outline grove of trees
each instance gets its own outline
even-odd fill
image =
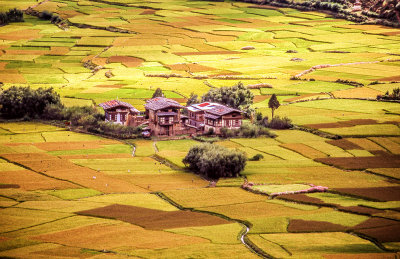
[[[20,10],[15,8],[10,10],[6,12],[0,12],[0,25],[5,24],[7,24],[11,22],[22,22],[24,21],[23,16],[23,12]]]
[[[203,143],[192,147],[191,148],[186,156],[183,160],[183,162],[189,169],[197,174],[200,174],[212,179],[217,179],[221,177],[238,177],[240,173],[244,168],[246,164],[247,159],[243,151],[235,150],[231,150],[221,146],[207,143]]]

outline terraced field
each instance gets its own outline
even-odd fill
[[[140,110],[159,86],[166,96],[184,104],[191,92],[202,95],[212,87],[231,86],[239,82],[249,85],[272,85],[268,88],[252,89],[255,96],[254,109],[269,117],[268,97],[275,92],[282,105],[275,111],[278,116],[288,116],[296,125],[343,137],[338,140],[327,139],[301,130],[276,130],[277,138],[239,139],[221,140],[215,144],[244,151],[248,157],[263,154],[260,161],[248,161],[241,179],[220,179],[214,188],[207,181],[183,169],[182,159],[190,148],[199,142],[192,140],[131,140],[125,142],[72,132],[62,128],[36,122],[0,122],[0,257],[35,258],[69,257],[90,258],[112,257],[121,258],[255,258],[259,256],[278,258],[397,258],[400,250],[400,186],[400,104],[372,101],[375,97],[400,86],[399,29],[372,25],[359,25],[321,13],[235,2],[157,0],[149,2],[130,0],[74,1],[62,0],[37,1],[20,0],[0,0],[0,10],[7,10],[12,7],[54,12],[71,23],[62,28],[33,16],[25,16],[25,21],[0,27],[0,80],[3,89],[16,84],[31,87],[53,86],[66,106],[91,105],[116,98],[129,102]],[[296,193],[312,186],[328,187],[328,192]],[[321,64],[330,64],[302,74],[297,81],[290,78]],[[245,178],[254,185],[251,191],[241,188]],[[353,81],[364,87],[349,86],[343,80]]]

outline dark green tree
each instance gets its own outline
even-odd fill
[[[234,108],[239,109],[245,112],[249,117],[253,110],[250,106],[253,104],[253,100],[254,96],[252,92],[240,82],[238,84],[231,87],[214,88],[210,90],[202,96],[202,101],[205,102],[205,101],[221,103]]]
[[[153,94],[152,98],[160,97],[164,97],[164,95],[161,88],[157,88]]]
[[[190,95],[189,99],[187,101],[186,106],[190,106],[190,105],[199,103],[202,102],[198,99],[198,95],[193,93],[193,91]]]
[[[274,116],[274,111],[279,108],[280,104],[275,94],[273,94],[269,100],[268,105],[268,106],[271,110],[272,114],[272,119]]]
[[[207,143],[204,143],[191,148],[186,156],[183,160],[183,163],[191,170],[198,174],[204,175],[208,177],[213,179],[217,179],[221,177],[237,177],[244,168],[246,164],[247,159],[245,155],[242,151],[235,150],[231,150],[221,146]]]

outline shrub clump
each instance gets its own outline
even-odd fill
[[[247,159],[244,152],[237,150],[231,150],[224,147],[213,144],[205,143],[199,145],[193,146],[189,151],[185,158],[183,159],[183,163],[192,171],[198,174],[200,174],[213,179],[217,179],[221,177],[238,177],[240,173],[244,168],[246,164]]]
[[[15,8],[10,10],[6,12],[0,12],[0,25],[9,24],[7,23],[14,22],[22,22],[24,21],[23,16],[23,12],[20,10]]]
[[[287,117],[283,117],[281,118],[278,116],[276,116],[270,120],[268,120],[268,117],[264,117],[262,121],[261,120],[261,124],[265,127],[273,129],[289,129],[293,127],[292,121]]]
[[[400,100],[400,88],[397,88],[393,89],[391,94],[390,95],[388,90],[385,94],[386,95],[379,95],[377,96],[377,100]]]
[[[48,105],[52,105],[61,106],[61,100],[59,94],[56,93],[53,88],[44,88],[32,89],[29,87],[19,87],[13,86],[5,90],[0,93],[0,112],[3,117],[9,119],[16,119],[24,117],[37,118],[41,117],[45,109]]]
[[[273,133],[272,133],[266,128],[259,125],[251,124],[247,123],[249,124],[242,124],[240,128],[238,129],[231,129],[224,127],[220,129],[220,134],[222,138],[240,137],[245,138],[255,138],[261,136],[266,136],[273,137],[277,136]]]

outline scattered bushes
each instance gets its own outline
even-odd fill
[[[397,88],[393,89],[391,94],[389,94],[389,91],[386,92],[384,96],[380,95],[377,96],[377,100],[400,100],[400,88]]]
[[[183,162],[189,169],[198,174],[201,174],[205,176],[213,179],[217,179],[221,177],[238,177],[240,173],[244,168],[246,164],[246,157],[244,152],[237,150],[231,150],[224,147],[208,143],[204,143],[191,148],[186,156],[183,160]]]
[[[54,14],[46,10],[44,11],[39,13],[38,17],[43,20],[47,20],[51,21],[51,23],[57,24],[63,21],[61,17],[60,17],[56,14]]]
[[[220,133],[222,138],[238,137],[247,138],[255,138],[260,136],[264,136],[275,137],[276,135],[272,133],[266,128],[259,125],[251,124],[242,124],[242,126],[238,129],[229,129],[225,127],[220,129]]]
[[[0,12],[0,25],[7,24],[11,22],[22,22],[24,21],[23,17],[23,13],[21,10],[14,8],[15,9],[10,9],[10,10],[4,13],[5,12]]]
[[[364,84],[357,82],[349,80],[346,80],[338,79],[334,82],[344,84],[357,87],[363,87],[364,85]]]

